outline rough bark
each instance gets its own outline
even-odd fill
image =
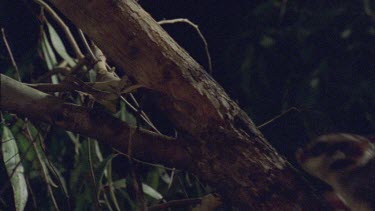
[[[279,156],[275,150],[264,138],[250,119],[213,79],[205,72],[203,68],[186,53],[138,4],[131,0],[78,0],[74,1],[66,0],[55,0],[51,2],[75,24],[85,32],[103,51],[110,58],[118,65],[125,70],[128,75],[147,88],[159,93],[159,97],[156,103],[168,116],[179,132],[179,137],[185,141],[184,145],[193,160],[187,168],[212,186],[235,206],[253,210],[269,210],[273,209],[292,210],[304,208],[309,210],[323,207],[318,203],[313,203],[314,199],[297,174],[286,160]]]

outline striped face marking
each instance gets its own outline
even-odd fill
[[[361,160],[364,156],[369,146],[369,140],[361,136],[341,133],[339,134],[330,134],[321,136],[307,146],[305,149],[297,151],[297,160],[303,168],[305,170],[312,175],[317,177],[327,182],[337,176],[336,174],[354,168]]]
[[[331,186],[337,195],[341,196],[351,210],[374,210],[375,205],[373,200],[374,196],[373,183],[374,179],[373,162],[375,158],[375,145],[369,140],[374,140],[370,137],[368,138],[361,136],[349,134],[339,133],[337,134],[328,134],[319,137],[309,144],[303,149],[299,149],[296,153],[296,158],[303,169],[311,175],[317,177]],[[364,190],[367,192],[363,194],[357,194]]]

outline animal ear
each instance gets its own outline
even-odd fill
[[[361,137],[359,137],[360,140],[357,141],[352,143],[351,144],[352,147],[348,149],[344,150],[344,153],[347,153],[345,154],[355,157],[364,155],[362,154],[367,151],[371,146],[370,142],[367,138]]]
[[[368,139],[364,139],[366,140],[360,142],[360,147],[365,150],[367,150],[370,146],[370,141]]]
[[[356,147],[357,147],[363,151],[361,152],[368,150],[368,149],[370,146],[370,142],[367,138],[361,137],[359,137],[361,140],[357,142],[354,142],[355,146]]]

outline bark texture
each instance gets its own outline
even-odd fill
[[[138,4],[131,0],[53,0],[52,3],[75,24],[85,32],[103,51],[110,58],[126,71],[128,75],[144,86],[158,93],[159,97],[156,103],[168,116],[179,132],[179,136],[184,142],[184,149],[188,152],[193,161],[186,168],[214,187],[235,206],[248,210],[297,210],[303,208],[310,210],[317,209],[322,210],[320,203],[314,203],[315,198],[310,195],[300,178],[287,161],[277,154],[275,150],[264,138],[250,119],[213,79],[206,72],[201,66],[188,55]]]

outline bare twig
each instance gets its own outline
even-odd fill
[[[26,84],[28,86],[41,91],[49,93],[54,92],[74,91],[74,90],[91,93],[92,92],[96,92],[106,94],[114,94],[110,92],[112,91],[108,85],[109,83],[113,82],[113,83],[117,82],[117,80],[102,82],[84,82],[78,79],[71,76],[68,76],[69,78],[59,84],[46,83],[42,83]],[[129,93],[136,90],[136,89],[140,87],[141,86],[135,85],[124,90],[124,93]]]
[[[38,82],[43,81],[47,79],[52,77],[54,75],[60,73],[63,75],[68,75],[70,73],[71,69],[72,68],[68,67],[68,62],[64,60],[55,67],[46,73],[42,75],[33,81],[37,83]]]
[[[186,23],[191,26],[196,30],[203,42],[205,47],[205,52],[207,56],[209,73],[212,74],[212,63],[211,58],[208,47],[208,44],[204,36],[201,32],[198,25],[194,24],[194,23],[187,19],[180,18],[178,19],[166,20],[158,21],[158,24],[162,25],[165,24],[183,23]]]
[[[143,117],[144,119],[150,126],[152,128],[158,133],[161,134],[161,133],[155,126],[150,119],[142,109],[141,112],[142,119]],[[132,99],[134,103],[138,108],[140,107],[139,104],[132,93],[129,94],[131,99]],[[138,109],[134,110],[137,111],[137,110]]]
[[[155,126],[148,117],[142,110],[140,115],[143,120],[156,132],[159,134],[162,134]],[[138,109],[136,108],[130,103],[122,96],[120,96],[120,99],[128,105],[133,111],[138,112]]]
[[[260,129],[265,126],[282,117],[286,114],[293,110],[298,111],[296,112],[300,112],[300,110],[299,109],[295,107],[292,107],[284,111],[280,114],[269,120],[262,124],[257,127],[259,129]]]
[[[103,196],[105,204],[106,205],[108,210],[110,211],[114,211],[113,210],[108,199],[107,195],[104,193]],[[116,209],[119,210],[121,209]]]
[[[89,53],[90,57],[94,60],[96,60],[96,58],[93,52],[90,47],[88,42],[84,34],[81,29],[78,29],[79,35],[81,39],[83,42],[85,48],[88,53]]]
[[[109,187],[109,193],[112,201],[117,211],[120,211],[121,209],[115,194],[115,189],[113,185],[112,168],[112,162],[110,162],[108,163],[107,172],[107,180]],[[109,209],[111,210],[112,209],[110,205],[108,200],[105,198],[107,198],[105,193],[103,193],[104,199],[106,200],[106,204],[107,204]]]
[[[41,91],[49,93],[58,92],[63,92],[76,90],[78,88],[75,86],[71,86],[70,84],[64,83],[57,84],[47,83],[40,83],[38,84],[25,84],[28,85],[30,87],[37,89]]]
[[[160,168],[162,168],[166,170],[175,171],[181,171],[175,168],[169,168],[162,165],[148,162],[144,161],[134,158],[131,159],[136,162],[141,164],[155,167]],[[117,152],[119,154],[124,156],[128,158],[130,158],[129,155],[126,154],[114,148],[112,149]]]
[[[58,23],[65,33],[78,59],[80,60],[84,58],[84,56],[78,46],[69,28],[57,14],[51,7],[42,0],[33,0],[37,3],[46,9],[50,15],[54,18],[57,23]]]
[[[17,65],[15,61],[10,47],[7,41],[5,33],[4,28],[1,28],[3,40],[4,40],[4,43],[6,47],[11,60],[12,64],[15,69],[17,75],[18,81],[21,81],[20,73]]]
[[[173,207],[185,207],[198,204],[201,203],[202,199],[200,198],[190,198],[190,199],[172,200],[168,202],[161,204],[152,206],[147,209],[150,211],[155,211],[162,210]]]
[[[37,209],[37,205],[35,195],[33,192],[32,188],[29,182],[29,180],[26,176],[25,180],[27,185],[27,187],[30,193],[31,199],[32,197],[33,207],[35,209]]]

